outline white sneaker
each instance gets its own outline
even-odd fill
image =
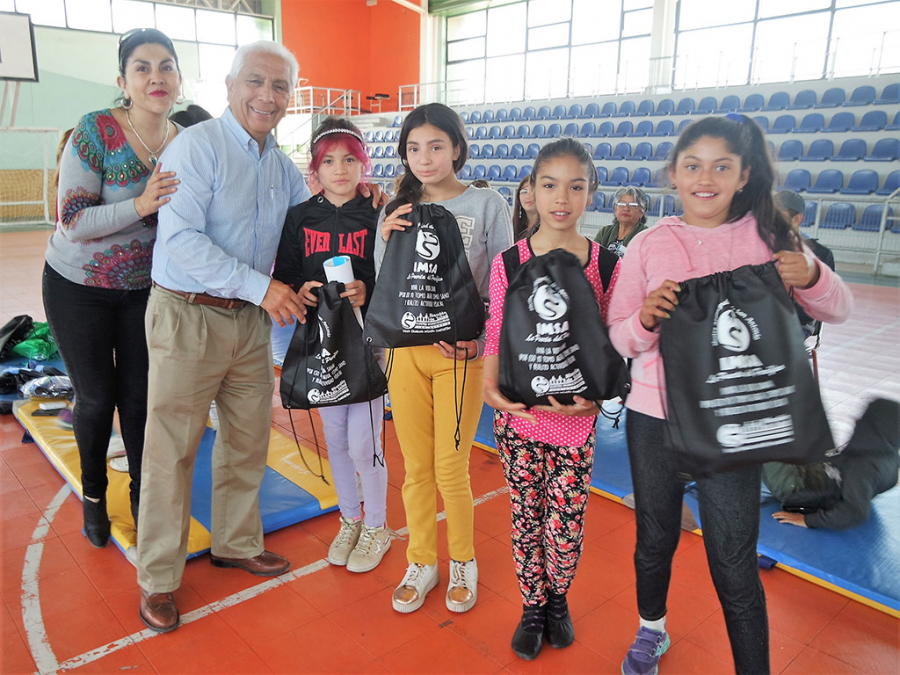
[[[347,564],[348,571],[356,573],[362,573],[370,571],[379,565],[386,552],[390,549],[392,537],[392,531],[385,525],[379,528],[363,525],[357,544],[350,554]]]
[[[129,464],[127,456],[115,456],[109,460],[109,466],[112,470],[123,473],[129,473]]]
[[[333,541],[329,549],[327,560],[331,565],[342,566],[347,565],[348,560],[360,537],[362,526],[362,519],[350,520],[340,517],[341,526],[338,534]]]
[[[446,606],[450,611],[461,613],[468,611],[473,607],[477,599],[478,570],[475,558],[467,562],[450,561],[450,579],[446,599]]]
[[[392,599],[393,609],[401,613],[410,613],[420,608],[424,602],[427,593],[439,583],[439,576],[437,565],[422,565],[411,562],[401,583],[395,590]]]

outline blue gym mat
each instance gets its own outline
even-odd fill
[[[870,517],[862,526],[843,532],[820,529],[805,529],[777,522],[771,516],[781,506],[770,498],[760,505],[762,509],[758,553],[772,560],[790,572],[894,616],[900,617],[900,488],[895,488],[873,499]],[[625,413],[617,428],[613,428],[610,420],[599,417],[594,467],[592,475],[592,490],[617,502],[633,491],[625,435]],[[475,440],[477,446],[496,453],[493,431],[493,410],[484,405]],[[687,492],[684,499],[699,524],[699,508],[695,493]]]

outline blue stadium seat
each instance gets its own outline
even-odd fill
[[[685,119],[680,122],[676,130],[675,136],[679,134],[688,126],[693,122],[689,119]]]
[[[717,99],[712,96],[706,96],[701,99],[695,110],[692,111],[692,114],[700,114],[707,115],[713,113],[716,109],[718,105]]]
[[[888,196],[900,188],[900,170],[895,170],[888,175],[882,187],[876,190],[876,195],[883,196]]]
[[[657,145],[655,152],[652,159],[655,161],[668,161],[668,157],[673,148],[673,143],[669,142],[662,142]]]
[[[483,164],[479,164],[474,167],[472,174],[472,179],[480,179],[485,178],[486,172],[486,168]]]
[[[503,138],[501,128],[498,124],[490,127],[489,134],[489,138],[494,139],[499,139]]]
[[[804,169],[794,169],[788,173],[784,181],[783,188],[797,192],[801,192],[805,191],[810,187],[811,179],[810,172]]]
[[[606,181],[601,181],[601,185],[606,186],[620,186],[625,184],[629,178],[629,173],[627,167],[619,166],[613,169]]]
[[[827,90],[823,95],[819,103],[815,104],[813,108],[829,108],[838,107],[842,105],[846,99],[846,93],[844,89],[839,87],[835,87]]]
[[[895,161],[900,160],[900,139],[894,138],[883,138],[878,140],[873,148],[871,155],[865,156],[863,161]]]
[[[805,156],[800,157],[800,161],[825,161],[831,159],[834,154],[834,145],[832,140],[828,139],[816,139],[809,147]]]
[[[503,130],[502,138],[507,139],[513,139],[517,138],[515,126],[513,125],[506,125]]]
[[[605,207],[605,193],[598,191],[593,194],[591,203],[588,205],[587,210],[590,211],[597,211]]]
[[[396,158],[397,156],[396,150],[395,146],[391,145],[386,147],[384,156],[387,158]]]
[[[587,142],[583,142],[582,144],[589,156],[592,156],[593,152],[593,148],[592,144]]]
[[[484,111],[482,115],[482,123],[487,124],[493,123],[495,120],[495,115],[494,111],[489,109]]]
[[[594,160],[608,160],[612,152],[611,144],[606,142],[597,144],[592,156]]]
[[[487,143],[483,145],[481,150],[480,159],[485,160],[489,160],[494,158],[494,148],[492,144]]]
[[[518,127],[516,134],[516,138],[523,139],[531,138],[531,130],[528,124],[523,124]]]
[[[475,133],[475,138],[481,140],[488,138],[488,130],[486,126],[478,126]]]
[[[841,230],[846,229],[852,225],[855,220],[855,205],[844,202],[838,202],[829,207],[819,227],[826,229],[837,229]]]
[[[695,102],[693,98],[685,97],[680,100],[674,113],[674,114],[681,115],[691,114],[695,107]]]
[[[601,123],[598,127],[596,137],[606,137],[614,135],[614,125],[611,121],[607,121]]]
[[[468,153],[469,159],[480,159],[480,146],[477,144],[471,144],[468,149]]]
[[[617,110],[617,106],[615,102],[610,101],[605,103],[604,103],[597,117],[604,118],[611,117],[615,114]]]
[[[768,130],[769,126],[769,122],[768,117],[762,116],[755,116],[753,119],[756,124],[764,131]]]
[[[673,113],[675,109],[675,105],[672,99],[667,98],[659,101],[656,107],[656,111],[650,114],[653,116],[659,116],[668,115]]]
[[[543,120],[549,120],[553,118],[550,107],[545,105],[539,108],[536,115],[536,119]]]
[[[384,158],[385,147],[380,145],[375,148],[375,152],[374,157],[377,158]]]
[[[463,111],[459,113],[460,117],[465,124],[469,124],[469,115],[468,111]]]
[[[546,138],[546,127],[543,123],[538,123],[533,126],[531,133],[530,138]]]
[[[802,227],[808,227],[814,225],[816,220],[816,215],[818,208],[817,202],[811,201],[805,201],[804,218],[801,224]]]
[[[728,95],[723,98],[721,103],[715,112],[719,114],[734,112],[740,107],[740,98],[736,95]]]
[[[813,90],[808,89],[798,92],[794,99],[794,104],[786,106],[786,110],[793,110],[808,109],[814,107],[817,102],[817,93]]]
[[[879,232],[881,228],[882,217],[884,213],[884,204],[874,204],[866,207],[860,220],[852,225],[852,230],[861,231]],[[887,211],[887,215],[889,219],[893,216],[893,209],[889,207]],[[889,229],[891,221],[887,220],[884,228]]]
[[[821,131],[825,125],[824,116],[819,113],[811,113],[804,116],[799,126],[793,130],[793,133],[815,133]]]
[[[879,131],[884,129],[887,124],[887,114],[882,110],[873,110],[865,113],[859,125],[854,126],[851,130],[856,132],[863,131]]]
[[[540,150],[540,145],[536,143],[532,143],[527,146],[525,154],[525,159],[536,159],[538,154]]]
[[[579,135],[578,127],[578,123],[568,123],[563,131],[563,136],[576,137]]]
[[[586,122],[582,125],[581,132],[577,135],[580,137],[585,138],[593,136],[596,132],[596,124],[593,122]]]
[[[492,181],[499,180],[502,173],[500,165],[490,165],[487,172],[485,176],[487,180]]]
[[[482,123],[482,115],[481,111],[475,110],[470,113],[469,119],[469,123],[474,125]]]
[[[625,184],[632,186],[643,187],[651,182],[651,173],[648,167],[639,167],[634,170],[630,180]]]
[[[562,133],[562,126],[558,123],[553,123],[548,127],[546,135],[541,138],[559,138]]]
[[[386,164],[384,172],[384,177],[389,178],[394,178],[396,171],[396,164]]]
[[[495,121],[499,123],[509,121],[509,114],[506,108],[501,108],[496,111]]]
[[[512,146],[510,152],[510,158],[515,159],[519,159],[524,157],[524,147],[522,143],[517,143]]]
[[[393,120],[391,124],[391,126],[396,127],[402,127],[403,117],[402,115],[396,115]]]
[[[854,125],[855,127],[855,116],[853,112],[838,112],[832,117],[828,124],[823,130],[827,132],[843,132],[851,130]]]
[[[773,93],[770,97],[768,104],[759,109],[762,111],[777,111],[786,109],[790,104],[790,95],[786,92],[781,91]]]
[[[637,124],[632,133],[628,134],[631,137],[644,137],[648,136],[652,133],[653,129],[653,122],[649,120],[643,120]]]
[[[509,159],[509,148],[507,144],[503,143],[498,145],[495,154],[495,158],[500,159]]]
[[[837,154],[832,157],[832,161],[858,161],[867,155],[867,146],[865,141],[861,139],[851,139],[844,142]]]
[[[384,177],[384,164],[379,163],[374,166],[373,171],[373,177]]]
[[[659,137],[675,135],[675,131],[674,122],[671,120],[661,120],[658,124],[655,131],[648,135],[652,137]]]
[[[849,180],[848,185],[840,190],[840,194],[857,195],[867,195],[872,194],[878,189],[878,175],[875,171],[869,170],[858,170],[852,174]]]
[[[520,181],[531,174],[532,168],[530,165],[525,165],[519,168],[519,172],[516,178],[517,181]]]
[[[466,180],[470,179],[472,175],[472,171],[471,166],[467,164],[463,166],[463,167],[457,175],[460,180]]]
[[[864,85],[856,88],[852,93],[849,100],[844,102],[842,106],[866,106],[872,104],[876,97],[876,93],[875,88],[869,85]]]
[[[886,131],[893,131],[900,130],[900,111],[896,112],[892,122],[884,127]]]
[[[778,134],[789,133],[794,130],[797,121],[793,115],[786,114],[778,117],[776,119],[772,125],[766,132],[770,134]]]
[[[900,83],[892,83],[884,87],[881,97],[874,100],[873,103],[876,105],[900,104]]]
[[[561,119],[575,119],[583,117],[583,109],[581,104],[571,104],[568,111]]]
[[[651,160],[653,151],[651,144],[648,142],[641,142],[636,145],[633,154],[625,158],[632,161]]]
[[[518,121],[522,119],[522,110],[518,107],[514,107],[510,109],[509,116],[509,121]]]
[[[500,194],[507,198],[507,201],[510,201],[512,194],[509,188],[505,186],[500,186],[497,190]]]
[[[777,161],[795,161],[803,155],[803,146],[801,141],[791,139],[782,143],[778,150],[777,157]]]
[[[629,121],[623,121],[619,123],[619,124],[614,133],[609,134],[610,137],[624,137],[630,135],[633,131],[633,122]]]
[[[843,173],[839,170],[826,170],[819,173],[816,179],[816,183],[807,189],[807,192],[817,194],[833,194],[839,191],[843,186]]]
[[[537,114],[535,108],[532,106],[528,106],[524,109],[522,119],[525,121],[533,121],[537,119]]]
[[[639,103],[637,108],[634,113],[631,114],[634,116],[648,116],[654,114],[654,104],[652,100],[648,99],[644,99]]]
[[[609,159],[618,160],[624,160],[632,155],[632,147],[630,143],[622,142],[616,145],[615,149]]]
[[[374,142],[374,132],[370,130],[366,132],[366,141],[370,143]]]
[[[635,103],[630,100],[623,102],[619,107],[617,112],[612,115],[612,117],[626,117],[630,115],[635,112],[636,108]]]
[[[765,105],[765,100],[762,94],[755,93],[747,96],[742,107],[737,110],[740,112],[754,112],[759,110]]]
[[[380,142],[384,142],[384,132],[383,130],[379,130],[375,132],[374,141],[380,143]]]
[[[566,107],[563,105],[557,105],[547,119],[557,119],[555,120],[563,119],[566,115]]]
[[[399,140],[399,131],[389,130],[385,132],[385,141],[392,142]]]
[[[603,184],[603,182],[607,180],[608,174],[607,168],[604,166],[594,166],[598,177],[598,184]]]
[[[599,116],[600,111],[599,104],[593,102],[588,104],[585,108],[583,116],[589,118],[595,118]]]
[[[470,140],[475,138],[473,137],[475,137],[474,127],[468,126],[467,125],[466,130],[467,136]]]
[[[665,217],[673,215],[676,213],[676,205],[674,195],[664,195],[657,201],[654,215],[658,215],[661,217]]]

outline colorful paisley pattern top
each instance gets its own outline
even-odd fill
[[[152,170],[142,163],[128,142],[122,129],[108,108],[88,114],[79,120],[60,158],[59,184],[57,205],[58,219],[56,229],[49,242],[46,258],[52,268],[71,281],[93,287],[121,290],[143,289],[150,286],[151,255],[156,234],[157,213],[142,219],[135,212],[134,199],[143,193]]]

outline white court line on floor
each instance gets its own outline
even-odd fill
[[[62,663],[58,663],[46,638],[46,633],[40,614],[40,608],[37,596],[37,571],[39,560],[39,553],[37,563],[33,567],[34,603],[37,607],[37,623],[32,623],[32,629],[26,622],[26,630],[38,670],[41,675],[73,669],[96,661],[131,645],[135,645],[147,639],[162,635],[148,629],[127,636],[70,659]],[[303,567],[234,594],[181,616],[181,625],[187,624],[224,609],[259,596],[283,585],[328,567],[329,563],[324,558]],[[473,505],[477,506],[509,491],[506,486],[487,493],[473,500]],[[47,514],[52,509],[55,514],[68,492],[68,486],[64,486],[63,498],[56,505],[57,497],[48,509]],[[438,523],[447,517],[443,511],[437,515]],[[399,535],[408,534],[408,527],[395,532]],[[40,654],[35,652],[35,645],[41,650]],[[52,516],[45,522],[48,528]],[[26,578],[23,571],[23,586]],[[23,596],[23,615],[25,601]],[[33,630],[35,639],[31,640]],[[38,530],[43,526],[39,523]]]

